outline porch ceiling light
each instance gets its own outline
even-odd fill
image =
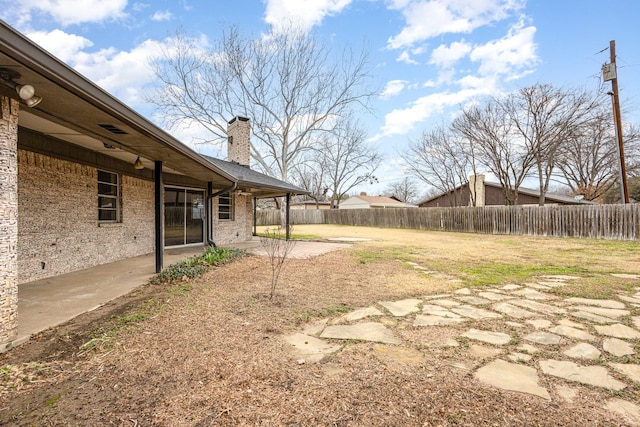
[[[15,90],[18,95],[25,103],[29,107],[34,107],[42,101],[42,97],[36,96],[35,93],[35,89],[32,85],[26,84],[19,84],[13,81],[20,78],[20,74],[13,70],[5,68],[0,68],[0,82],[10,88]]]
[[[140,170],[144,169],[144,166],[140,159],[140,157],[138,156],[133,165],[136,170]]]

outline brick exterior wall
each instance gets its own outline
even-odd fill
[[[222,222],[218,218],[218,198],[213,198],[213,239],[216,244],[224,244],[248,241],[252,239],[253,212],[252,197],[250,196],[235,195],[234,198],[235,203],[234,207],[235,213],[234,221],[223,220]]]
[[[154,248],[154,213],[153,182],[120,174],[121,186],[121,223],[99,223],[97,219],[97,169],[92,167],[24,150],[18,150],[18,196],[20,200],[18,211],[18,282],[23,283],[153,252]]]
[[[2,95],[0,101],[1,116],[0,121],[0,351],[5,350],[16,336],[17,330],[18,280],[17,273],[18,209],[17,135],[19,107],[18,102]]]

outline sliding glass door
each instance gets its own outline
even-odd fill
[[[164,213],[165,221],[165,247],[204,243],[204,223],[205,219],[204,198],[204,191],[189,189],[170,187],[166,187],[164,195],[165,201]]]

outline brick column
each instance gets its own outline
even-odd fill
[[[0,124],[0,352],[8,349],[17,335],[17,307],[18,303],[17,268],[17,254],[18,220],[17,155],[18,122],[19,102],[4,96],[0,96],[1,111]]]

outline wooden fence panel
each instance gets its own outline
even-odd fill
[[[405,228],[421,230],[435,230],[474,233],[566,237],[607,239],[616,240],[640,240],[640,204],[624,205],[552,206],[508,206],[406,209],[402,208],[382,209],[290,210],[291,224],[336,224],[394,228]],[[257,212],[257,225],[280,225],[280,212],[276,210],[266,210]]]

